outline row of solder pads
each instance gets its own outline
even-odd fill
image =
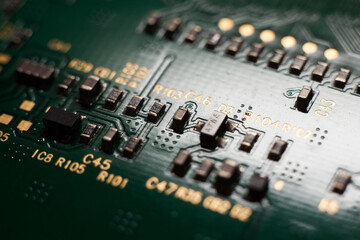
[[[152,12],[145,21],[143,32],[147,34],[154,34],[161,24],[161,14],[158,12]],[[182,21],[178,18],[173,18],[165,26],[164,38],[170,40],[174,40],[182,28]],[[308,62],[308,58],[299,54],[292,63],[289,69],[289,73],[298,77],[304,69],[307,62]],[[270,68],[277,70],[280,66],[285,58],[286,52],[281,49],[276,49],[266,65]],[[351,71],[345,68],[341,68],[338,74],[334,79],[333,86],[340,89],[343,89],[347,83],[350,76]],[[206,41],[204,48],[210,51],[214,51],[221,42],[223,37],[220,32],[214,31],[209,36]],[[236,56],[240,49],[243,43],[243,39],[240,37],[233,37],[233,38],[225,50],[225,55],[232,57]],[[329,67],[327,63],[323,62],[319,62],[311,74],[311,79],[318,82],[322,81]],[[264,49],[264,45],[260,43],[254,43],[251,48],[246,57],[247,61],[254,63],[256,63]],[[185,37],[184,43],[189,44],[194,44],[199,39],[202,32],[202,27],[195,25]],[[355,93],[360,94],[360,84],[355,88]]]

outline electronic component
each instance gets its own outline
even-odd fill
[[[360,133],[358,107],[360,103],[360,0],[293,0],[139,0],[135,1],[95,0],[0,0],[0,132],[1,232],[4,239],[88,239],[101,238],[131,240],[157,239],[186,240],[256,239],[357,240],[360,235],[360,168],[358,140]],[[44,83],[23,84],[18,80],[16,68],[23,59],[54,68],[54,76]],[[80,100],[80,87],[90,74],[99,79],[101,90],[94,95],[85,93],[85,105]],[[57,114],[51,124],[57,128],[47,128],[43,122],[50,105],[59,108],[71,114]],[[311,80],[312,73],[319,61],[329,65],[321,83]],[[289,73],[290,67],[297,55],[303,55],[307,61],[298,76]],[[257,54],[256,64],[246,59],[255,42],[264,48]],[[1,8],[6,2],[20,2],[11,14],[4,13]],[[214,32],[223,36],[208,49],[206,45]],[[210,119],[214,110],[228,115],[226,120]],[[286,142],[286,147],[274,146],[277,140]],[[175,160],[183,149],[186,155]],[[26,38],[26,29],[34,34]],[[135,103],[129,104],[134,95]]]
[[[195,174],[194,179],[196,180],[205,182],[210,174],[214,167],[214,163],[208,160],[203,160],[201,164],[198,167],[195,172]]]
[[[243,39],[240,37],[233,37],[231,42],[230,43],[227,47],[225,51],[225,54],[229,56],[235,56],[238,52],[239,51],[241,46],[243,42]]]
[[[218,193],[225,195],[230,195],[233,190],[238,182],[240,177],[240,171],[239,166],[237,162],[233,160],[225,160],[218,171],[216,176],[215,183],[215,187]]]
[[[143,97],[134,95],[129,102],[124,111],[124,115],[125,114],[129,116],[135,116],[139,111],[142,107],[144,103],[144,99]]]
[[[305,65],[307,61],[307,57],[298,55],[293,61],[290,67],[289,72],[290,73],[294,75],[300,75],[303,70]]]
[[[260,55],[264,49],[264,48],[263,44],[258,43],[254,43],[251,48],[248,54],[247,55],[247,60],[251,62],[256,63]]]
[[[309,86],[303,86],[298,96],[296,101],[295,106],[299,111],[306,113],[308,112],[308,107],[314,95],[312,88]]]
[[[139,138],[132,136],[131,136],[126,143],[123,149],[123,151],[122,155],[125,157],[129,158],[133,158],[133,157],[138,151],[142,143],[142,140]]]
[[[172,122],[170,128],[174,130],[174,132],[178,133],[182,133],[184,128],[188,121],[191,115],[188,109],[183,107],[179,107],[177,111],[175,113],[173,117]]]
[[[58,84],[58,94],[64,95],[65,96],[69,94],[71,90],[74,85],[79,79],[80,78],[72,75],[67,74],[63,79],[61,83]]]
[[[29,29],[21,29],[17,31],[16,31],[14,35],[11,38],[9,45],[12,47],[18,47],[22,45],[32,34],[32,31]]]
[[[90,123],[87,123],[85,127],[81,133],[80,136],[80,142],[84,144],[89,144],[95,135],[98,129],[98,126],[94,124]]]
[[[270,150],[268,155],[268,159],[275,161],[279,161],[281,158],[287,147],[288,143],[286,141],[280,140],[279,139],[275,141]]]
[[[49,86],[55,76],[55,68],[51,67],[32,61],[28,59],[23,59],[19,64],[16,69],[16,81],[20,83],[32,86],[39,88],[45,88]]]
[[[164,37],[167,39],[172,40],[176,37],[181,28],[181,25],[182,23],[180,18],[175,18],[171,20],[170,20],[166,26]]]
[[[80,104],[81,104],[85,106],[91,106],[101,93],[103,87],[101,81],[99,77],[93,75],[89,75],[84,81],[81,85],[79,91],[79,99],[78,97]]]
[[[339,171],[341,172],[338,172],[334,180],[333,186],[332,187],[332,191],[339,194],[343,194],[345,191],[347,187],[351,180],[351,175],[343,171]]]
[[[7,0],[3,3],[2,7],[2,11],[8,14],[10,14],[16,11],[23,2],[23,0]]]
[[[144,32],[148,34],[154,34],[155,32],[159,27],[161,23],[161,13],[156,11],[151,13],[150,13],[145,22]]]
[[[334,86],[338,88],[343,89],[347,83],[348,79],[349,79],[351,72],[349,69],[341,68],[339,73],[338,74],[335,78],[334,82]]]
[[[328,64],[323,62],[318,62],[318,63],[312,73],[311,78],[311,79],[316,81],[321,82],[324,77],[324,76],[328,69]]]
[[[251,178],[248,187],[248,191],[245,197],[246,200],[253,202],[257,202],[261,201],[267,193],[268,189],[269,180],[267,176],[262,176],[261,174],[257,173],[255,173]]]
[[[124,92],[115,88],[113,88],[106,98],[105,100],[104,107],[105,108],[110,110],[114,110],[116,107],[118,103],[122,98],[124,94]]]
[[[147,115],[147,116],[146,120],[152,123],[157,123],[157,122],[161,117],[164,113],[166,108],[165,104],[163,104],[157,101],[155,101],[149,111]]]
[[[80,127],[82,119],[80,115],[58,108],[54,107],[50,107],[43,117],[43,123],[45,127],[45,135],[50,138],[64,142],[68,142],[69,139],[74,136]]]
[[[101,146],[101,150],[106,153],[110,154],[112,153],[115,146],[119,141],[121,135],[119,131],[115,128],[114,127],[110,127],[102,138]]]
[[[278,69],[282,62],[286,54],[284,50],[277,49],[269,60],[267,66],[274,69]]]
[[[186,36],[184,40],[185,43],[192,44],[198,39],[202,31],[202,27],[197,25],[195,26],[193,26],[190,31]]]
[[[224,113],[216,111],[213,111],[211,115],[200,131],[200,142],[201,146],[205,148],[212,149],[216,147],[217,145],[217,140],[221,133],[225,131],[226,123],[227,119],[227,115]]]
[[[222,38],[222,34],[218,32],[214,32],[210,34],[205,45],[205,48],[208,50],[215,50],[215,49],[219,44]]]
[[[171,171],[175,174],[180,177],[182,177],[185,175],[189,168],[191,163],[191,156],[189,152],[185,150],[180,150],[179,152],[173,161],[173,166]]]
[[[248,131],[245,136],[243,140],[240,145],[239,150],[245,151],[246,152],[250,152],[252,149],[254,145],[258,139],[259,138],[259,134],[253,131]]]

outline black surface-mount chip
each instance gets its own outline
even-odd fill
[[[233,37],[231,41],[227,47],[225,51],[225,53],[226,55],[234,57],[239,51],[243,42],[243,39],[240,37]]]
[[[104,107],[105,108],[110,110],[114,110],[116,107],[118,103],[122,98],[124,94],[124,92],[115,88],[113,88],[106,98],[105,100]]]
[[[278,49],[276,49],[271,58],[269,60],[267,66],[269,67],[277,70],[281,64],[286,54],[284,50]]]
[[[351,175],[343,171],[339,171],[341,172],[338,172],[334,180],[334,182],[332,188],[332,192],[338,193],[339,194],[343,194],[345,191],[347,187],[351,180]]]
[[[195,173],[194,179],[200,181],[205,182],[213,169],[214,169],[214,163],[211,161],[207,160],[203,160],[196,170]]]
[[[52,67],[37,63],[28,59],[23,59],[19,64],[16,69],[16,81],[20,83],[39,88],[44,88],[48,87],[51,83],[55,76],[55,69]]]
[[[175,113],[173,117],[172,122],[170,128],[174,130],[174,132],[178,133],[182,133],[185,127],[185,126],[189,120],[191,115],[188,109],[184,107],[179,107],[177,111]]]
[[[328,69],[328,64],[323,62],[318,62],[318,63],[313,71],[311,75],[311,79],[316,81],[321,82],[323,79]]]
[[[2,6],[2,11],[6,13],[6,14],[10,14],[15,12],[20,6],[23,2],[23,0],[8,0],[4,1],[4,2]]]
[[[175,39],[181,29],[182,23],[181,19],[179,18],[173,18],[167,23],[164,35],[164,38],[171,40]]]
[[[85,106],[91,106],[96,100],[99,96],[103,88],[100,78],[96,76],[92,75],[89,75],[84,81],[81,85],[79,89],[79,99],[78,97],[80,104],[81,104]]]
[[[245,136],[243,140],[240,145],[239,150],[244,151],[249,153],[252,149],[254,145],[258,139],[259,138],[259,134],[253,131],[248,131]]]
[[[268,190],[268,188],[269,180],[267,176],[264,176],[258,173],[255,173],[251,178],[248,187],[248,191],[245,197],[246,200],[253,202],[258,202],[262,200],[266,194]]]
[[[141,146],[142,142],[143,141],[139,138],[132,136],[131,136],[126,143],[123,149],[123,153],[122,153],[124,157],[129,158],[133,158],[136,153],[137,153]]]
[[[50,107],[43,117],[43,121],[45,128],[45,135],[50,138],[64,142],[68,142],[77,132],[80,127],[82,119],[80,115],[58,108],[54,107]]]
[[[216,147],[217,145],[217,140],[220,135],[225,131],[226,127],[226,123],[228,116],[224,113],[216,111],[213,111],[211,115],[202,128],[200,132],[200,142],[201,146],[205,148],[212,149]]]
[[[63,78],[63,79],[61,83],[58,84],[58,94],[64,95],[65,96],[69,94],[72,88],[75,84],[78,80],[79,82],[79,77],[68,74]]]
[[[145,26],[143,31],[148,34],[154,34],[161,24],[161,13],[157,11],[153,11],[155,12],[150,13],[147,18],[145,22]]]
[[[173,162],[173,166],[171,170],[174,174],[180,177],[182,177],[185,175],[189,168],[191,164],[191,156],[189,152],[185,150],[180,150],[176,157],[174,158]]]
[[[346,85],[351,73],[351,70],[343,68],[341,68],[339,72],[335,78],[334,81],[334,87],[342,89],[344,89],[345,85]]]
[[[85,127],[81,133],[80,136],[80,142],[84,144],[89,144],[91,142],[95,135],[98,129],[98,126],[94,124],[90,123],[87,123]]]
[[[256,63],[260,55],[263,51],[264,49],[264,45],[259,43],[254,43],[251,48],[247,55],[247,60],[250,62]]]
[[[118,143],[121,136],[120,132],[115,128],[114,127],[110,127],[102,138],[101,146],[101,150],[106,153],[110,154],[112,153],[115,146]]]
[[[298,96],[296,101],[295,106],[299,111],[306,113],[308,112],[308,108],[311,101],[314,95],[314,93],[311,87],[309,86],[303,86]]]
[[[208,50],[215,50],[215,49],[219,44],[220,43],[222,38],[222,34],[218,32],[212,32],[209,36],[206,42],[205,47]]]
[[[238,182],[240,178],[240,174],[241,174],[238,163],[236,161],[232,160],[225,160],[220,168],[217,173],[215,181],[215,187],[218,193],[225,195],[230,195],[233,190]]]
[[[185,43],[192,44],[196,41],[197,41],[200,36],[200,35],[202,32],[203,31],[201,26],[195,25],[197,26],[193,26],[190,31],[186,36],[184,40]]]
[[[14,35],[12,36],[10,41],[9,44],[10,47],[15,47],[15,48],[19,47],[32,35],[32,31],[29,29],[19,29],[21,30],[16,31]]]
[[[280,140],[279,139],[275,141],[270,150],[268,155],[268,159],[275,161],[279,161],[280,160],[288,145],[288,143],[286,141]]]
[[[355,89],[355,91],[353,91],[357,94],[360,94],[360,83],[357,83]]]
[[[124,114],[130,116],[137,116],[135,115],[139,112],[143,105],[145,100],[144,98],[140,96],[134,95],[130,100],[124,111]]]
[[[308,59],[304,56],[298,55],[293,61],[290,67],[289,72],[289,73],[294,75],[299,76],[303,70]]]
[[[153,123],[157,123],[158,121],[164,113],[166,108],[165,104],[161,103],[157,101],[155,101],[151,107],[147,115],[146,120],[147,121]]]

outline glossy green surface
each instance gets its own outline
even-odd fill
[[[105,1],[95,0],[61,1],[29,0],[12,15],[1,14],[0,21],[2,28],[9,22],[17,29],[24,27],[33,30],[32,36],[19,48],[9,48],[7,38],[0,40],[0,51],[13,57],[0,73],[0,112],[15,116],[9,125],[0,124],[1,135],[9,134],[8,140],[0,143],[0,212],[1,220],[0,229],[5,239],[204,239],[359,239],[360,172],[358,140],[360,133],[358,108],[360,97],[353,93],[359,80],[359,53],[358,22],[355,18],[359,8],[359,1],[315,1],[186,1]],[[212,172],[208,182],[200,183],[193,180],[195,169],[203,159],[213,159],[218,170],[225,158],[236,160],[241,166],[242,176],[233,194],[229,197],[218,195],[212,186],[217,170]],[[81,127],[70,144],[57,143],[43,137],[42,117],[49,106],[60,107],[85,116]],[[217,109],[228,111],[231,122],[239,124],[235,131],[225,133],[226,146],[212,151],[200,148],[199,133],[194,129],[198,121],[204,121]],[[50,88],[43,91],[14,83],[13,76],[16,66],[24,57],[58,68],[58,74]],[[60,156],[83,165],[83,157],[89,153],[113,161],[108,172],[129,179],[124,190],[96,180],[101,169],[89,163],[82,174],[55,165]],[[100,74],[99,66],[116,72],[113,78],[103,77],[106,88],[92,108],[83,108],[76,100],[81,82],[90,74]],[[143,22],[151,10],[160,10],[165,22],[174,17],[180,17],[184,23],[183,29],[173,42],[162,39],[164,23],[154,37],[142,34]],[[147,189],[146,182],[151,176],[202,193],[201,201],[193,204],[176,194]],[[255,171],[270,176],[269,192],[260,204],[244,200],[249,180]],[[231,17],[235,23],[234,28],[224,34],[224,39],[214,53],[203,49],[208,34],[217,28],[217,21],[223,17]],[[238,36],[237,28],[244,23],[252,23],[256,29],[254,35],[244,39],[244,44],[236,58],[225,57],[223,53],[232,36]],[[136,89],[115,82],[129,62],[151,70]],[[288,70],[294,56],[304,54],[300,46],[307,41],[316,42],[319,50],[309,56],[309,62],[299,78],[289,75]],[[280,41],[286,35],[295,36],[298,44],[287,51],[287,56],[278,71],[267,69],[266,64],[274,49],[282,48]],[[276,34],[275,40],[265,44],[265,50],[256,64],[250,64],[244,59],[252,43],[261,41],[258,36],[263,29],[272,29]],[[179,149],[187,149],[193,156],[191,168],[183,179],[170,174],[171,164]],[[98,150],[102,137],[111,125],[123,132],[120,144],[111,156]],[[187,106],[193,114],[184,134],[176,134],[168,127],[173,115],[179,106]],[[302,113],[293,108],[297,94],[303,85],[310,85],[316,93],[309,113]],[[352,174],[352,181],[343,195],[330,192],[333,179],[339,168]],[[134,93],[146,97],[146,104],[137,117],[127,117],[121,113]],[[131,161],[121,156],[124,143],[133,134],[145,141],[138,154]],[[104,110],[102,105],[112,86],[126,91],[126,95],[115,111]],[[157,125],[147,123],[144,118],[155,99],[167,104],[166,113]],[[290,142],[280,162],[268,161],[267,154],[276,137]],[[67,73],[79,76],[80,80],[66,98],[56,94],[58,84]],[[97,123],[101,128],[89,146],[78,143],[79,133],[87,122]],[[261,136],[250,155],[237,149],[248,129],[258,131]],[[333,88],[332,83],[340,67],[350,68],[353,73],[344,91]],[[194,23],[203,26],[204,30],[199,41],[193,46],[182,44],[184,37]],[[318,60],[328,62],[330,67],[322,83],[311,81],[310,75]],[[204,200],[211,195],[230,202],[222,202],[224,207],[232,205],[222,214],[209,210]],[[236,205],[251,209],[252,214],[245,223],[231,217],[231,210]],[[319,211],[318,206],[323,198],[339,203],[339,209],[334,215]],[[49,49],[48,44],[54,38],[72,45],[66,53]],[[75,58],[92,64],[92,70],[85,72],[69,64]],[[326,48],[337,48],[340,54],[338,58],[327,61],[323,54]],[[37,149],[54,155],[49,163],[32,156]],[[19,106],[25,99],[35,102],[35,107],[29,112],[20,110]],[[32,125],[28,131],[18,131],[17,126],[21,120],[31,121]],[[281,191],[275,191],[274,184],[281,179],[285,184]],[[164,88],[158,94],[154,87],[160,85]],[[253,116],[246,118],[244,114],[250,111]]]

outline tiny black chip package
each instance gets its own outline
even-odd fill
[[[272,145],[268,155],[268,159],[275,161],[279,161],[280,160],[288,145],[288,143],[287,142],[283,140],[277,139]]]
[[[217,140],[220,135],[225,131],[225,127],[227,119],[227,115],[224,113],[216,111],[214,111],[208,120],[202,128],[200,132],[200,142],[201,146],[205,148],[212,149],[216,147],[217,145]]]
[[[254,43],[251,48],[247,55],[247,60],[250,62],[256,63],[257,61],[264,49],[264,45],[259,43]]]
[[[103,88],[100,78],[98,76],[90,75],[84,81],[81,85],[79,89],[79,97],[78,99],[80,103],[84,106],[91,106],[98,97],[100,94]]]
[[[120,132],[115,128],[114,127],[110,127],[102,138],[101,146],[101,150],[106,153],[109,154],[111,154],[119,141],[121,136]]]
[[[314,95],[314,93],[311,87],[309,86],[303,86],[303,87],[298,96],[296,101],[295,106],[299,111],[306,113],[308,112],[308,108],[312,99]]]
[[[75,113],[70,112],[56,107],[51,107],[45,114],[43,118],[43,122],[45,127],[45,135],[50,138],[66,143],[77,133],[80,127],[82,119],[80,115]]]
[[[23,59],[18,65],[16,69],[16,74],[15,79],[18,83],[27,85],[33,87],[43,89],[48,88],[51,84],[55,76],[55,68],[48,66],[32,61],[28,59]]]
[[[158,121],[164,113],[166,108],[165,104],[163,104],[157,101],[155,101],[149,111],[146,118],[147,121],[153,123],[157,123]]]
[[[289,69],[289,73],[294,75],[299,76],[304,69],[305,66],[308,60],[308,58],[304,56],[298,55],[293,61]]]
[[[87,124],[83,130],[80,135],[80,142],[84,144],[89,144],[94,137],[99,127],[96,125],[91,123],[87,123]]]
[[[223,163],[217,173],[214,186],[218,193],[225,195],[230,195],[232,191],[233,191],[239,180],[241,174],[238,163],[234,160],[226,159]]]
[[[179,133],[183,133],[183,131],[186,125],[190,118],[191,114],[187,108],[183,107],[179,107],[173,116],[172,122],[170,126],[170,128],[174,130],[174,132]]]
[[[192,158],[189,152],[185,150],[181,150],[177,155],[173,161],[173,166],[171,171],[175,174],[180,177],[183,177],[186,173],[190,167]]]
[[[124,111],[124,114],[130,116],[137,116],[135,115],[139,112],[143,105],[145,100],[144,98],[140,96],[134,95],[130,100]]]
[[[245,197],[246,200],[253,202],[259,202],[263,199],[266,194],[268,190],[268,187],[269,181],[268,177],[259,173],[256,173],[251,177],[250,182],[248,187],[248,191]]]
[[[134,136],[131,136],[127,142],[126,143],[123,149],[123,156],[127,158],[133,158],[136,153],[137,153],[141,146],[142,142],[142,140],[141,139]]]
[[[118,103],[122,98],[124,94],[124,92],[115,88],[114,87],[106,98],[105,100],[104,107],[105,108],[109,110],[114,110],[116,107]]]

